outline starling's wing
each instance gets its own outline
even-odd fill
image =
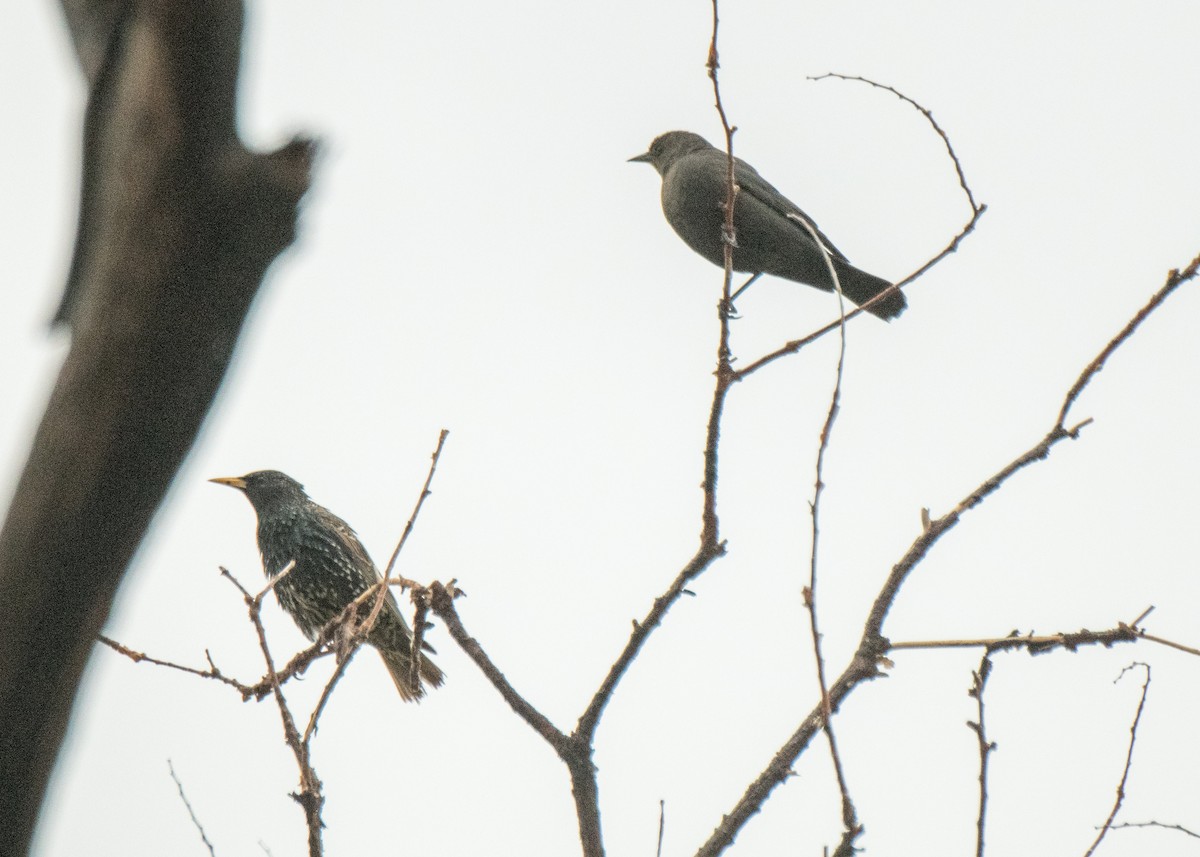
[[[402,698],[407,701],[416,700],[425,695],[425,691],[418,680],[416,687],[411,686],[411,630],[389,587],[386,604],[379,623],[368,639],[379,652]],[[355,532],[348,524],[327,510],[322,509],[323,517],[335,533],[350,561],[361,570],[364,590],[382,579],[368,553]],[[444,673],[424,654],[420,654],[419,671],[421,680],[433,687],[443,685]],[[423,644],[422,649],[434,651],[430,646]]]
[[[326,510],[330,527],[335,530],[350,559],[361,571],[366,588],[376,584],[382,579],[373,561],[353,529],[344,521]],[[387,610],[392,613],[408,633],[408,625],[390,588],[387,594]]]
[[[845,256],[816,225],[815,221],[768,182],[751,166],[740,159],[735,158],[735,178],[741,192],[749,196],[786,218],[790,214],[798,215],[808,222],[832,257],[848,262]],[[797,222],[794,227],[808,237],[808,232]]]

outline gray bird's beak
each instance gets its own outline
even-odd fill
[[[650,151],[644,153],[630,158],[626,162],[636,162],[653,163]]]
[[[209,481],[244,491],[246,488],[246,483],[244,479],[240,477],[218,477],[207,480]]]

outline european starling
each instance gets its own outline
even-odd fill
[[[787,216],[796,213],[812,224],[830,256],[845,297],[860,305],[891,286],[890,282],[855,268],[817,228],[814,222],[748,164],[735,157],[734,180],[739,189],[734,206],[735,245],[732,259],[734,271],[771,274],[831,292],[834,288],[824,257],[805,228]],[[727,155],[698,135],[684,131],[672,131],[655,138],[648,151],[629,160],[652,164],[662,178],[661,202],[666,219],[686,244],[705,259],[721,267],[725,266],[723,232],[727,194]],[[885,320],[898,316],[907,306],[903,294],[897,291],[867,310]]]
[[[254,508],[258,517],[257,539],[266,576],[274,578],[293,560],[296,565],[274,589],[280,605],[309,639],[314,641],[323,627],[340,614],[347,605],[381,579],[371,558],[350,526],[328,510],[312,501],[298,482],[279,471],[264,470],[237,477],[214,478],[209,481],[242,490]],[[384,606],[366,640],[379,651],[403,700],[418,700],[426,692],[419,679],[414,688],[410,676],[412,634],[390,591]],[[443,683],[443,673],[426,655],[420,654],[420,678],[435,688]]]

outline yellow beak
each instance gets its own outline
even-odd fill
[[[209,481],[244,491],[246,488],[246,483],[243,477],[218,477],[207,480]]]

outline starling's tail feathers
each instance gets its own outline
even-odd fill
[[[890,282],[860,270],[835,258],[834,262],[842,290],[846,298],[859,305],[863,304],[890,287]],[[897,290],[869,308],[866,311],[884,320],[889,320],[900,315],[908,305],[902,292]]]
[[[440,687],[444,681],[444,673],[428,658],[421,654],[419,679],[414,687],[410,673],[411,667],[411,655],[404,651],[378,649],[402,699],[407,702],[419,700],[427,693],[422,681],[433,687]]]
[[[420,671],[422,680],[434,688],[440,687],[444,682],[444,674],[441,669],[422,653],[421,656]]]

